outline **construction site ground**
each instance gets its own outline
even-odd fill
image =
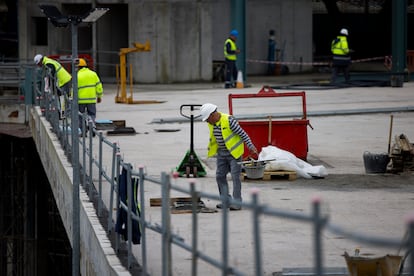
[[[404,134],[414,142],[414,82],[405,82],[403,87],[360,87],[282,90],[276,92],[305,91],[308,116],[312,128],[308,127],[308,162],[313,165],[324,165],[329,173],[325,178],[297,179],[244,180],[242,184],[243,201],[250,201],[253,187],[259,189],[259,201],[272,207],[310,215],[314,196],[322,198],[322,211],[329,214],[329,221],[351,231],[357,231],[364,235],[402,239],[406,233],[408,217],[414,215],[414,173],[409,170],[400,173],[366,174],[363,159],[364,152],[383,153],[388,152],[390,129],[390,115],[393,115],[392,136]],[[129,104],[115,103],[118,86],[104,83],[104,99],[97,107],[97,120],[125,120],[126,126],[134,128],[137,134],[108,136],[109,140],[119,142],[122,158],[137,168],[143,165],[148,175],[159,178],[161,172],[172,172],[179,165],[190,146],[190,120],[180,115],[180,106],[184,104],[202,104],[208,102],[216,104],[221,112],[229,112],[228,93],[256,93],[265,85],[277,86],[292,83],[309,83],[329,79],[326,74],[247,78],[244,89],[224,89],[222,83],[168,84],[164,85],[138,84],[133,85],[133,99],[158,103],[146,104]],[[264,275],[280,274],[288,268],[305,269],[314,266],[313,230],[311,225],[281,218],[261,217],[260,222]],[[230,211],[229,264],[249,275],[254,275],[254,261],[251,211]],[[371,257],[405,253],[405,249],[379,247],[354,241],[324,230],[323,239],[323,266],[333,268],[345,268],[344,251],[352,253],[359,247],[361,256]],[[215,160],[206,158],[209,135],[206,123],[197,120],[194,124],[194,149],[205,167],[207,175],[196,179],[196,188],[202,192],[218,193],[215,177]],[[199,250],[220,259],[222,239],[221,210],[216,212],[199,214]],[[297,106],[289,101],[269,101],[260,104],[252,101],[242,101],[235,115],[293,112]],[[161,275],[161,235],[148,230],[148,264],[150,275]],[[191,275],[191,254],[173,245],[173,275]],[[155,223],[161,221],[161,207],[150,207],[150,198],[162,197],[159,185],[148,183],[145,187],[147,201],[140,204],[145,204],[147,218]],[[191,243],[191,214],[173,214],[171,219],[174,231],[185,239],[186,243]],[[198,275],[221,275],[220,271],[201,260],[198,267]],[[173,184],[188,187],[189,179],[182,177],[173,179]],[[207,207],[214,209],[218,201],[201,198]],[[134,252],[139,262],[142,248],[135,244]],[[188,196],[173,191],[172,196]],[[349,115],[338,111],[353,111]]]

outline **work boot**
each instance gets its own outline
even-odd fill
[[[239,205],[231,204],[229,209],[232,211],[237,211],[242,209],[241,205]]]

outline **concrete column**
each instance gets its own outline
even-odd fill
[[[407,36],[407,0],[393,0],[392,3],[392,67],[391,86],[396,87],[402,87],[403,83],[404,75],[403,75],[406,68]]]
[[[243,78],[246,79],[246,55],[247,51],[246,44],[246,0],[232,0],[231,5],[231,25],[232,29],[237,29],[239,33],[237,40],[237,46],[241,49],[241,53],[238,55],[237,62],[237,66],[239,70],[242,70],[243,74]]]

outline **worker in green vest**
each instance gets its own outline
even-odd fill
[[[96,107],[96,103],[100,103],[102,101],[103,91],[103,86],[97,73],[89,68],[85,59],[80,58],[78,64],[78,70],[77,74],[78,80],[78,105],[80,113],[87,113],[89,122],[92,122],[93,128],[95,128],[96,113],[97,111]],[[83,134],[82,125],[82,120],[80,120],[79,125]],[[82,119],[82,117],[79,118]]]
[[[238,35],[238,31],[236,30],[232,30],[229,36],[226,40],[224,44],[224,52],[226,72],[225,75],[225,88],[231,88],[236,86],[235,84],[237,80],[237,76],[238,72],[236,64],[237,56],[240,52],[240,49],[237,48],[236,42]]]
[[[258,152],[247,133],[242,129],[236,119],[232,116],[217,111],[217,106],[210,103],[206,103],[201,106],[200,110],[201,116],[203,121],[207,121],[210,132],[210,136],[208,148],[208,157],[216,156],[217,160],[216,179],[220,195],[231,197],[228,186],[227,175],[230,171],[232,177],[233,185],[233,199],[237,202],[229,205],[230,210],[241,210],[241,204],[242,200],[241,191],[241,163],[244,152],[244,142],[249,149],[251,156],[257,156]],[[219,204],[215,207],[222,209],[223,205]]]
[[[348,33],[347,29],[344,28],[340,30],[340,34],[332,41],[331,46],[331,51],[333,55],[332,64],[332,70],[331,83],[335,83],[337,77],[339,72],[343,72],[346,82],[349,82],[350,78],[350,73],[349,75],[351,61],[350,52],[351,52],[349,48],[347,39]]]
[[[46,90],[48,90],[56,84],[56,92],[58,96],[57,99],[58,100],[57,107],[59,110],[59,118],[62,119],[65,117],[64,112],[66,109],[65,105],[66,101],[64,99],[70,94],[71,86],[71,82],[72,78],[70,73],[57,61],[53,59],[47,57],[40,54],[37,54],[34,58],[34,62],[37,66],[42,67],[48,70],[48,74],[49,78],[45,78],[49,83],[45,87]]]

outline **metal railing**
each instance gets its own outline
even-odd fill
[[[139,262],[145,275],[149,275],[147,248],[148,244],[147,231],[152,231],[161,235],[162,245],[162,276],[173,275],[172,268],[172,244],[191,253],[192,261],[190,275],[198,275],[198,265],[200,261],[207,263],[216,268],[223,275],[247,275],[247,273],[229,264],[229,239],[230,235],[229,224],[228,206],[235,203],[240,204],[246,210],[250,210],[252,217],[251,226],[253,237],[254,275],[263,275],[262,237],[260,217],[267,216],[290,220],[311,225],[313,230],[313,240],[309,241],[313,246],[313,275],[324,275],[322,233],[327,231],[360,243],[393,248],[405,249],[407,253],[405,257],[410,256],[410,275],[414,275],[414,254],[407,254],[414,251],[414,218],[407,223],[407,235],[402,239],[392,239],[385,237],[377,237],[358,232],[348,230],[344,227],[330,223],[328,215],[321,213],[321,199],[315,198],[312,202],[312,212],[308,215],[270,207],[260,203],[258,193],[253,192],[249,201],[237,202],[228,198],[196,190],[196,179],[190,180],[188,190],[172,183],[171,178],[178,175],[164,172],[160,172],[160,178],[149,177],[142,166],[135,171],[131,164],[121,158],[120,149],[117,144],[106,139],[103,134],[95,130],[86,116],[81,114],[84,131],[89,124],[89,130],[82,133],[79,161],[82,176],[81,181],[90,198],[95,191],[98,198],[97,214],[102,218],[103,208],[108,209],[107,222],[107,228],[108,234],[114,231],[113,209],[123,209],[127,214],[127,263],[129,270],[134,262],[133,247],[133,221],[139,223],[141,234],[141,258]],[[201,237],[198,233],[199,219],[198,201],[200,197],[220,201],[223,205],[221,223],[223,229],[221,239],[222,245],[221,256],[217,257],[205,254],[199,247]],[[54,86],[50,86],[51,92],[44,91],[44,82],[33,81],[36,98],[36,104],[40,106],[44,115],[51,124],[53,130],[59,138],[66,153],[70,156],[71,148],[71,141],[70,137],[71,129],[79,129],[72,126],[69,117],[59,120],[59,108]],[[161,200],[161,221],[156,223],[151,222],[147,217],[145,204],[140,205],[139,215],[135,214],[133,208],[133,200],[121,201],[119,193],[121,170],[125,170],[127,175],[127,199],[134,199],[132,188],[134,181],[138,181],[139,202],[146,203],[145,186],[155,184],[160,186],[162,195]],[[191,228],[192,240],[187,242],[183,237],[173,231],[171,225],[171,198],[170,194],[172,190],[189,195],[191,199],[192,229]],[[118,233],[116,237],[115,250],[119,251],[121,239]],[[70,113],[70,98],[66,97],[66,112]],[[105,193],[105,189],[110,192]],[[102,198],[106,194],[107,198]],[[104,206],[105,201],[108,206]]]

